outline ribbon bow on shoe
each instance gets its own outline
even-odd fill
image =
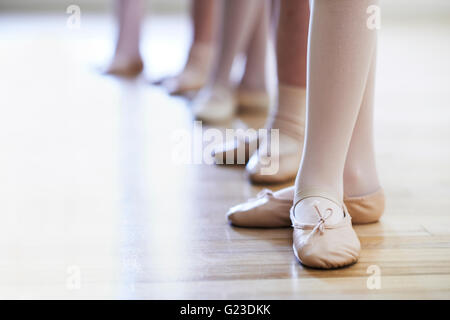
[[[318,231],[322,234],[324,233],[324,229],[327,228],[333,228],[333,226],[325,226],[325,223],[328,218],[333,214],[333,209],[329,208],[325,209],[326,214],[322,215],[318,206],[318,202],[316,201],[313,205],[319,217],[319,221],[315,224],[299,223],[295,218],[293,215],[294,210],[291,210],[291,214],[292,226],[295,229],[307,230],[312,229],[312,231],[304,238],[303,242],[308,242],[311,237]]]

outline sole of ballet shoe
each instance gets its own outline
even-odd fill
[[[324,269],[333,269],[345,267],[356,263],[359,258],[361,247],[360,242],[352,226],[351,218],[345,206],[335,201],[333,197],[323,192],[304,190],[301,194],[297,194],[290,212],[293,229],[293,247],[294,255],[302,265],[313,268]],[[322,198],[335,203],[342,207],[344,216],[338,223],[328,223],[329,219],[333,214],[333,209],[328,209],[322,212],[316,204],[315,207],[319,220],[315,223],[303,223],[296,220],[294,212],[296,207],[302,200],[311,197]]]
[[[263,189],[264,193],[260,193],[256,198],[230,208],[226,215],[227,219],[233,226],[242,227],[256,227],[269,228],[290,227],[291,223],[289,215],[290,209],[294,201],[289,199],[276,198],[273,192],[267,189]],[[344,202],[351,217],[353,225],[362,224],[374,223],[378,222],[384,211],[385,198],[383,189],[379,188],[376,192],[360,197],[345,197]]]
[[[270,96],[264,91],[253,91],[240,89],[236,89],[236,99],[238,107],[238,111],[241,113],[264,113],[269,111],[270,105]]]

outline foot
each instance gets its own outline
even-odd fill
[[[206,85],[212,67],[215,50],[214,46],[210,44],[202,44],[194,43],[190,49],[187,61],[182,71],[177,75],[161,79],[152,83],[155,84],[164,86],[171,95],[182,95],[199,90]]]
[[[195,118],[206,123],[215,124],[221,123],[230,120],[234,116],[236,109],[236,103],[235,98],[230,89],[217,85],[211,88],[203,88],[194,99],[192,108]]]
[[[104,73],[114,75],[126,77],[132,77],[136,76],[142,72],[144,66],[141,57],[130,58],[132,57],[125,57],[115,56],[110,64],[104,71]]]
[[[189,69],[184,69],[180,74],[173,77],[169,77],[161,81],[161,85],[165,87],[170,95],[182,95],[186,94],[190,92],[194,92],[199,90],[205,86],[207,81],[207,74],[201,72],[197,70]]]
[[[230,223],[235,226],[246,227],[264,227],[268,228],[287,227],[291,225],[289,214],[289,210],[292,206],[292,199],[282,197],[282,195],[275,193],[268,189],[264,189],[258,193],[257,197],[246,202],[232,207],[227,213],[227,218]]]
[[[346,210],[344,205],[339,204],[335,201],[321,196],[307,196],[302,199],[301,195],[291,210],[291,218],[293,229],[293,246],[294,254],[303,265],[310,267],[328,269],[343,267],[354,263],[359,259],[360,243],[358,238],[352,227],[350,215]]]
[[[280,132],[279,135],[279,142],[278,147],[275,145],[271,145],[270,139],[266,139],[262,140],[258,151],[253,154],[246,166],[246,170],[252,183],[258,183],[270,184],[277,183],[283,183],[295,179],[301,159],[302,153],[303,139],[302,141]],[[270,175],[262,169],[269,167],[274,169]]]

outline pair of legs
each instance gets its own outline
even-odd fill
[[[297,132],[298,148],[303,150],[303,158],[297,178],[297,189],[317,187],[334,190],[341,199],[344,194],[345,185],[345,196],[358,196],[371,193],[380,187],[376,169],[373,136],[373,117],[376,52],[376,31],[368,29],[364,19],[369,17],[365,10],[375,1],[364,1],[359,5],[354,1],[331,4],[329,0],[318,0],[316,7],[316,17],[312,17],[309,48],[308,97],[308,112],[305,145],[303,149],[303,126],[301,121],[305,112],[305,101],[298,99],[292,91],[280,91],[278,107],[274,116],[274,127],[294,137]],[[297,88],[296,92],[306,87],[308,20],[308,0],[281,0],[280,17],[277,38],[277,64],[280,87],[286,86]],[[360,21],[352,21],[354,15],[359,15]],[[354,71],[346,74],[347,69]],[[285,190],[292,195],[292,190]]]
[[[268,36],[270,3],[266,0],[227,0],[221,2],[222,21],[219,36],[219,42],[215,63],[207,84],[198,94],[193,103],[193,109],[195,116],[199,119],[210,123],[227,121],[232,117],[238,104],[243,104],[252,109],[267,108],[269,101],[267,94],[266,79],[266,57]],[[237,92],[242,94],[240,101],[236,101],[231,76],[232,66],[237,56],[242,53],[246,56],[245,69]]]
[[[140,72],[143,68],[143,64],[140,52],[140,44],[141,28],[144,6],[142,0],[115,0],[115,8],[118,24],[118,33],[115,51],[113,59],[106,72],[121,75],[134,75]],[[215,45],[216,37],[217,13],[219,0],[192,0],[191,13],[193,25],[193,38],[188,59],[186,64],[184,70],[194,70],[199,73],[202,72],[206,74],[210,70],[204,70],[213,56],[212,52]]]

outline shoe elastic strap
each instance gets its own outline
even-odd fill
[[[324,198],[335,203],[339,206],[341,206],[346,210],[345,206],[342,201],[336,200],[339,199],[339,198],[335,192],[333,192],[327,191],[322,188],[307,188],[309,189],[304,189],[299,191],[295,193],[294,200],[294,205],[292,208],[294,209],[298,203],[302,200],[306,198],[313,197],[319,197]]]

